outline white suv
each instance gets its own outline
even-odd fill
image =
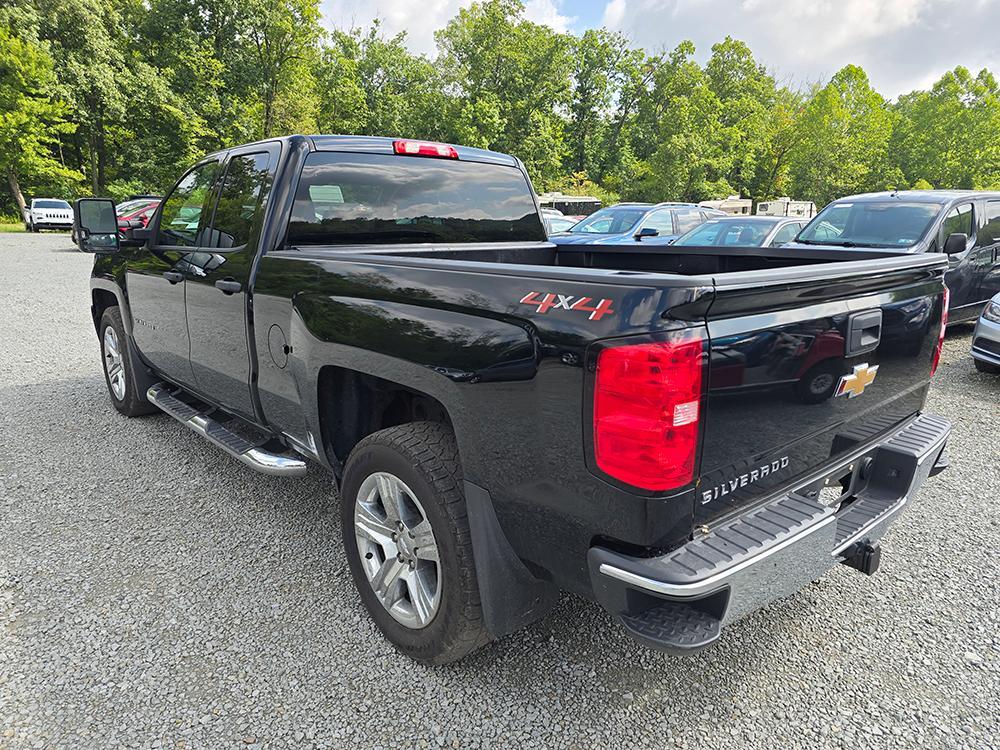
[[[37,198],[32,200],[30,206],[26,208],[24,217],[26,229],[31,232],[37,232],[43,229],[71,229],[73,222],[73,212],[69,203],[60,199],[53,199]]]

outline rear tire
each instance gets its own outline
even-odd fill
[[[454,435],[448,427],[434,422],[417,422],[384,429],[365,438],[353,450],[346,465],[341,485],[342,535],[350,569],[363,604],[383,635],[401,652],[416,661],[436,665],[457,661],[490,640],[484,625],[462,483],[460,463]],[[383,494],[400,500],[391,502],[400,514],[383,501]],[[422,537],[428,541],[422,551],[418,546]]]
[[[98,328],[104,374],[110,398],[115,409],[127,417],[133,417],[154,413],[160,411],[146,398],[146,391],[150,383],[144,373],[136,373],[130,345],[130,340],[125,333],[120,311],[117,306],[111,306],[104,311]]]
[[[974,364],[978,372],[989,374],[1000,374],[1000,365],[982,361],[974,358]]]

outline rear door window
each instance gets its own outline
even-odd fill
[[[676,234],[684,234],[702,223],[702,212],[694,209],[676,209],[674,213],[676,221]]]
[[[979,239],[980,246],[989,246],[1000,244],[1000,201],[988,201],[986,204],[985,223]]]
[[[300,177],[288,231],[289,244],[373,244],[523,241],[543,241],[547,238],[528,183],[519,169],[505,165],[392,155],[315,152],[309,155]]]
[[[269,171],[270,155],[266,152],[240,155],[232,158],[227,167],[220,191],[213,224],[214,247],[229,249],[246,245],[251,236],[270,182]]]

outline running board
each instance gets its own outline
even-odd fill
[[[159,383],[149,388],[147,392],[148,400],[167,414],[188,427],[241,462],[260,473],[277,476],[290,477],[305,476],[307,469],[307,464],[303,459],[265,450],[194,407],[178,398],[169,391],[167,384]]]

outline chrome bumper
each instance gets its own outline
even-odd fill
[[[630,634],[647,645],[672,652],[689,652],[703,648],[718,638],[722,626],[797,590],[835,566],[871,550],[941,461],[951,426],[945,419],[922,414],[873,444],[866,445],[791,490],[724,523],[664,556],[652,558],[633,558],[598,546],[589,551],[591,579],[597,600],[619,618]],[[821,488],[844,483],[844,503],[821,504]]]

